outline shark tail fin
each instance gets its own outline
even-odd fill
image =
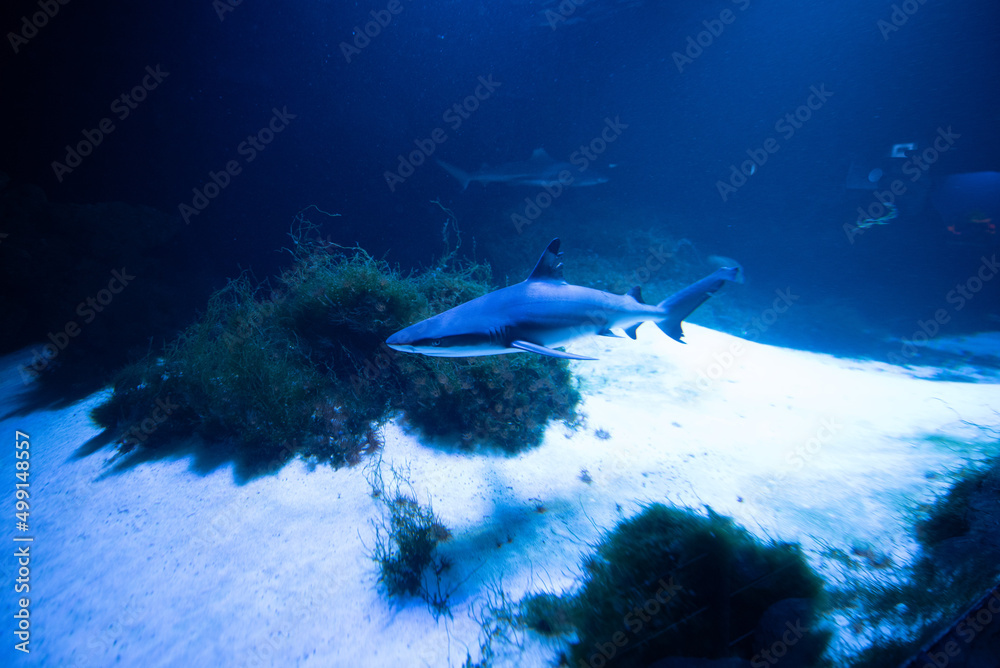
[[[473,179],[470,174],[455,166],[441,160],[437,160],[438,164],[453,177],[461,183],[463,191],[465,190]]]
[[[724,285],[725,281],[738,281],[739,269],[731,268],[720,268],[707,277],[694,283],[668,298],[658,304],[659,308],[666,311],[667,315],[664,319],[656,323],[665,334],[679,342],[683,343],[683,332],[680,324],[695,310]]]

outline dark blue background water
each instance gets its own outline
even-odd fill
[[[467,192],[430,160],[392,191],[383,176],[438,127],[449,137],[433,155],[464,167],[525,159],[538,146],[562,160],[599,135],[608,117],[628,125],[595,164],[611,181],[569,193],[553,204],[583,227],[594,212],[626,222],[653,212],[672,222],[668,233],[741,260],[757,286],[794,286],[807,295],[851,300],[859,309],[909,332],[915,319],[945,305],[946,294],[996,251],[995,235],[961,245],[927,194],[949,174],[999,169],[1000,8],[989,0],[902,2],[893,27],[894,3],[853,0],[806,2],[787,0],[563,3],[567,21],[553,19],[558,3],[525,0],[400,2],[401,11],[349,63],[342,46],[389,2],[242,3],[223,12],[209,0],[162,3],[112,2],[97,5],[76,0],[67,4],[15,54],[8,35],[2,48],[3,140],[0,168],[19,182],[39,184],[53,201],[143,203],[173,213],[231,159],[243,170],[185,229],[178,248],[206,251],[218,280],[250,265],[261,275],[274,273],[292,216],[308,203],[343,215],[324,228],[339,242],[357,243],[406,266],[427,263],[440,249],[441,211],[428,202],[438,197],[458,211],[467,230],[510,226],[510,213],[537,190],[473,185]],[[843,227],[875,201],[872,192],[844,187],[852,159],[864,168],[900,169],[884,156],[892,143],[916,141],[923,150],[947,127],[960,136],[899,199],[900,218],[851,239]],[[105,117],[112,117],[116,129],[60,183],[51,165]],[[771,137],[780,146],[743,186],[723,200],[717,184]],[[112,100],[142,82],[147,66],[170,73],[123,121],[113,117]],[[238,153],[239,144],[269,123],[274,107],[295,117],[251,163]],[[455,130],[441,116],[475,91],[481,76],[501,85]],[[998,282],[988,283],[955,328],[982,328],[997,307]],[[790,137],[775,123],[808,101],[813,87],[832,93]],[[16,1],[4,9],[3,31],[20,31],[22,17],[39,11],[36,2]],[[680,69],[675,59],[700,35],[704,48]],[[573,228],[552,228],[552,236],[572,237]]]

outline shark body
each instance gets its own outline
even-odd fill
[[[553,186],[558,183],[567,186],[589,186],[607,182],[607,178],[591,170],[581,174],[580,169],[570,163],[557,161],[550,157],[544,149],[540,148],[535,150],[528,161],[508,163],[491,167],[484,164],[477,172],[468,172],[438,159],[437,163],[459,182],[464,191],[472,181],[483,183],[506,183],[511,185],[546,186]]]
[[[518,284],[494,291],[403,329],[387,339],[386,344],[395,350],[441,357],[464,357],[526,352],[577,360],[596,359],[554,349],[583,337],[592,335],[617,336],[611,329],[622,329],[633,340],[640,323],[653,321],[669,336],[683,344],[681,322],[725,283],[738,279],[737,268],[721,268],[656,305],[644,304],[638,286],[622,296],[569,283],[563,280],[558,238],[550,242],[528,279]]]

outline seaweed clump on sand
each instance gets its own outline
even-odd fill
[[[994,458],[988,465],[975,470],[962,472],[948,491],[922,510],[922,516],[914,528],[921,550],[908,580],[890,583],[863,576],[854,588],[839,592],[837,603],[863,609],[854,622],[858,627],[880,629],[873,644],[851,662],[857,666],[905,665],[923,666],[931,656],[937,663],[959,666],[994,665],[1000,648],[1000,614],[995,613],[1000,599],[997,583],[1000,578],[1000,458]]]
[[[426,435],[457,443],[464,448],[483,446],[511,453],[539,445],[549,420],[560,419],[572,423],[576,418],[575,407],[580,397],[565,361],[531,354],[513,354],[492,357],[442,360],[427,358],[400,361],[400,366],[406,369],[406,389],[402,404],[408,422]]]
[[[397,410],[425,434],[471,446],[482,445],[513,451],[538,444],[549,419],[573,420],[578,399],[566,361],[527,354],[469,359],[435,359],[393,351],[383,343],[396,330],[489,291],[490,271],[484,265],[443,266],[415,277],[405,277],[358,248],[344,248],[314,238],[309,227],[293,236],[292,265],[272,283],[258,283],[245,274],[212,296],[201,319],[187,328],[158,355],[151,355],[117,373],[110,397],[91,412],[94,421],[112,432],[122,453],[141,445],[148,453],[161,452],[180,435],[200,434],[209,442],[229,441],[232,455],[247,464],[282,462],[297,454],[336,465],[353,463],[381,444],[379,429]]]
[[[370,557],[378,566],[379,573],[378,582],[390,597],[416,596],[422,599],[436,618],[442,615],[450,615],[449,598],[452,592],[442,589],[442,576],[450,567],[451,561],[437,553],[439,543],[450,540],[451,532],[434,513],[431,507],[418,504],[414,489],[408,478],[408,471],[392,469],[393,483],[390,489],[385,488],[379,461],[371,470],[369,482],[372,486],[372,494],[384,507],[381,520],[373,520],[374,542]]]
[[[822,586],[795,544],[763,544],[728,519],[709,511],[708,517],[654,503],[637,516],[618,525],[584,563],[584,582],[576,595],[557,598],[543,593],[522,601],[522,620],[544,635],[565,633],[568,625],[576,629],[576,640],[570,647],[569,665],[642,667],[680,659],[739,660],[737,665],[769,665],[779,659],[791,665],[810,666],[819,659],[828,641],[828,633],[815,629],[816,609]]]

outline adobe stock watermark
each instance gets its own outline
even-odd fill
[[[397,156],[397,166],[395,171],[386,170],[383,175],[391,192],[395,192],[396,187],[404,183],[435,151],[437,147],[447,141],[449,137],[443,127],[437,127],[430,132],[426,138],[414,140],[415,150]],[[477,77],[478,84],[470,95],[446,108],[441,116],[442,120],[454,132],[479,109],[481,103],[489,99],[502,84],[494,80],[492,74]]]
[[[966,665],[971,653],[969,648],[977,636],[988,630],[993,623],[996,616],[1000,614],[1000,587],[995,587],[982,599],[950,630],[919,655],[927,659],[921,664],[915,661],[906,665],[921,668],[947,668],[953,660],[961,658],[959,665]]]
[[[590,4],[594,0],[561,0],[554,10],[547,8],[544,13],[544,17],[552,30],[556,30],[559,25],[568,21],[576,11],[577,7],[586,4]]]
[[[365,386],[389,378],[391,370],[395,364],[395,360],[400,354],[382,342],[373,357],[367,357],[363,366],[359,366],[355,373],[350,374],[350,382],[356,393]]]
[[[716,188],[723,202],[728,201],[729,196],[743,186],[768,160],[770,156],[778,152],[782,146],[773,136],[765,140],[760,148],[751,148],[746,150],[749,159],[742,162],[738,169],[735,164],[731,164],[731,172],[727,181],[720,180],[716,181]],[[818,87],[814,85],[810,87],[810,94],[804,103],[778,119],[774,124],[774,131],[780,134],[785,141],[789,140],[813,117],[813,113],[821,109],[833,94],[822,82]]]
[[[157,431],[162,424],[181,406],[172,402],[168,394],[166,399],[156,398],[154,409],[137,425],[133,425],[126,436],[122,437],[122,444],[131,449],[145,442],[147,438]]]
[[[117,640],[132,627],[140,624],[145,620],[145,616],[141,615],[134,609],[126,609],[110,625],[102,626],[100,631],[88,636],[86,648],[95,655],[98,649],[106,653],[112,651]],[[94,665],[87,661],[84,665]]]
[[[698,379],[694,384],[698,390],[707,390],[713,382],[720,380],[735,363],[746,351],[745,340],[753,341],[767,331],[795,302],[799,300],[801,296],[791,293],[791,287],[775,290],[775,297],[771,306],[752,319],[742,338],[734,338],[727,349],[713,354],[713,361],[707,368],[698,370]]]
[[[348,64],[352,62],[352,58],[361,53],[363,49],[370,45],[372,40],[379,36],[384,28],[389,26],[395,16],[399,15],[404,9],[401,0],[389,0],[385,8],[380,10],[370,10],[371,19],[362,26],[355,26],[353,30],[354,37],[351,43],[341,40],[339,47]]]
[[[854,224],[844,223],[843,230],[849,242],[853,244],[857,236],[861,235],[871,227],[864,222],[883,220],[892,213],[898,198],[906,194],[908,187],[903,178],[895,178],[886,190],[874,192],[875,200],[867,208],[858,206],[858,216]],[[935,138],[930,146],[909,156],[900,169],[902,174],[909,177],[910,183],[915,183],[940,159],[941,155],[951,150],[960,136],[949,125],[947,129],[939,127]]]
[[[908,21],[928,0],[904,0],[902,3],[890,5],[892,10],[888,20],[884,19],[879,19],[876,24],[879,29],[884,41],[888,41],[891,35],[901,29]]]
[[[685,67],[691,64],[703,54],[705,49],[711,47],[722,34],[727,26],[735,22],[737,15],[731,8],[721,10],[717,18],[702,21],[705,30],[699,32],[695,35],[687,35],[685,52],[674,51],[671,56],[679,73],[683,73]],[[739,11],[745,11],[751,4],[750,0],[731,0],[733,4],[737,5]]]
[[[74,319],[66,322],[63,327],[55,332],[49,332],[47,336],[49,342],[33,350],[32,360],[30,364],[19,367],[22,382],[27,385],[46,369],[58,355],[68,347],[71,341],[83,331],[81,325]],[[106,286],[95,294],[87,297],[78,304],[75,310],[76,315],[80,317],[83,325],[90,324],[111,304],[115,296],[121,293],[135,278],[124,266],[120,271],[116,269],[111,272],[111,277]]]
[[[657,247],[650,246],[643,262],[632,271],[633,286],[627,294],[642,303],[641,287],[651,280],[655,272],[659,271],[675,253],[678,245],[671,250],[666,249],[665,244],[661,244]],[[587,320],[575,328],[576,336],[585,336],[593,334],[596,327],[600,331],[607,330],[616,313],[608,308],[597,308],[586,311]],[[635,339],[638,325],[625,330],[629,338]]]
[[[776,474],[773,479],[776,483],[782,481],[792,472],[800,471],[809,461],[813,459],[822,451],[823,447],[841,431],[843,425],[837,423],[832,417],[822,418],[814,435],[787,453],[786,458],[787,466]]]
[[[241,500],[237,499],[232,501],[222,510],[212,511],[211,519],[203,517],[198,524],[188,536],[188,548],[199,547],[206,549],[216,549],[219,543],[228,539],[235,534],[244,526],[245,518],[245,508]],[[270,463],[261,463],[253,473],[253,477],[262,477],[276,473],[296,454],[287,444],[283,444],[281,451]]]
[[[236,148],[236,153],[243,158],[243,163],[236,159],[231,159],[218,171],[209,170],[207,182],[202,186],[193,188],[191,203],[182,202],[178,206],[178,210],[185,223],[189,224],[192,218],[202,213],[217,196],[229,186],[234,178],[242,173],[243,165],[253,162],[257,157],[297,116],[288,112],[286,105],[280,111],[277,107],[272,108],[272,116],[268,122],[254,134],[249,135]]]
[[[621,649],[627,646],[631,640],[639,634],[644,627],[648,623],[666,607],[670,600],[683,590],[682,586],[677,584],[672,575],[667,582],[661,577],[657,583],[660,587],[653,596],[649,597],[641,606],[636,606],[622,617],[622,626],[625,630],[616,631],[608,641],[594,643],[595,651],[586,662],[580,661],[580,668],[603,668],[611,662]],[[626,634],[626,629],[631,635]]]
[[[213,0],[212,5],[221,23],[225,20],[227,14],[236,10],[234,9],[242,4],[243,0]]]
[[[786,621],[785,630],[781,637],[773,642],[770,647],[763,649],[752,657],[751,662],[752,668],[767,668],[778,663],[788,653],[789,649],[799,642],[810,629],[803,627],[800,618],[794,622]]]
[[[919,348],[926,345],[940,333],[942,326],[950,322],[951,314],[946,308],[938,308],[928,320],[917,320],[916,328],[909,338],[903,338],[899,352],[890,352],[886,358],[891,364],[902,365],[908,364],[911,359],[919,354]],[[1000,273],[1000,264],[995,253],[989,258],[982,256],[978,269],[964,281],[955,285],[945,296],[946,303],[953,305],[953,312],[959,312],[992,280]]]
[[[30,15],[24,15],[21,19],[19,32],[8,32],[7,39],[15,54],[18,54],[21,48],[29,43],[59,12],[61,7],[69,4],[70,0],[40,0],[37,4],[39,10]]]
[[[64,177],[82,164],[83,159],[91,154],[116,127],[111,117],[105,117],[98,122],[94,128],[81,130],[82,139],[73,145],[66,144],[64,161],[55,160],[50,164],[58,183],[62,182]],[[149,93],[156,89],[171,73],[163,71],[158,63],[155,68],[148,66],[145,69],[146,74],[136,86],[117,97],[110,104],[110,111],[121,121],[126,120],[131,114],[147,97]]]
[[[282,655],[283,643],[288,643],[296,630],[301,628],[316,614],[315,608],[322,609],[344,596],[341,584],[334,579],[312,586],[299,598],[290,604],[286,614],[280,614],[278,623],[269,630],[262,642],[246,649],[239,657],[235,664],[247,668],[269,667],[286,663],[287,659],[287,648]]]
[[[628,126],[620,121],[620,115],[613,120],[609,116],[604,119],[604,129],[587,144],[582,144],[570,155],[569,162],[577,168],[576,173],[568,169],[561,170],[558,174],[555,182],[544,186],[544,189],[533,197],[526,197],[524,208],[521,213],[511,214],[511,221],[518,234],[522,233],[524,227],[531,224],[569,187],[573,186],[590,167],[592,162],[604,153],[617,139]]]

